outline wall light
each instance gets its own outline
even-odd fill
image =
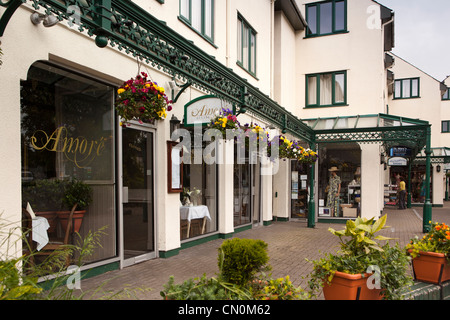
[[[41,14],[37,12],[35,12],[31,14],[30,19],[33,24],[36,25],[41,24],[39,23],[43,22],[44,27],[51,27],[55,25],[59,22],[58,18],[53,15],[49,14]]]

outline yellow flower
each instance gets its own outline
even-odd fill
[[[124,90],[126,89],[121,88],[119,89],[118,89],[117,93],[120,95],[121,94],[126,91]]]
[[[167,115],[166,110],[165,108],[163,109],[162,110],[157,112],[158,116],[161,118],[166,118]]]

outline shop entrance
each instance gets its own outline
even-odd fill
[[[122,130],[122,150],[123,194],[122,199],[123,251],[124,266],[130,265],[156,257],[155,242],[154,193],[154,132],[139,129],[132,126]]]
[[[243,164],[234,164],[234,226],[236,227],[252,223],[257,226],[261,223],[260,204],[261,199],[260,194],[261,183],[260,182],[260,164],[250,164],[247,163]]]

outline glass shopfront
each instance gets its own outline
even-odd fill
[[[411,168],[411,203],[425,203],[425,185],[426,165],[412,165]],[[390,182],[393,189],[397,190],[400,176],[404,178],[406,183],[406,187],[408,190],[408,172],[409,170],[407,166],[391,166],[390,169]],[[397,205],[398,199],[397,193],[393,193],[390,197],[387,204]],[[433,171],[431,168],[430,173],[430,199],[432,202],[433,196],[433,191],[432,184],[433,178]]]
[[[183,191],[180,195],[180,234],[181,240],[186,240],[214,232],[218,231],[218,217],[217,213],[218,209],[217,200],[217,164],[198,163],[194,159],[195,150],[188,154],[184,154],[183,158],[190,157],[191,163],[183,162]],[[192,140],[191,145],[194,146],[194,129],[190,129]],[[203,144],[201,153],[207,145]]]
[[[102,248],[96,248],[94,255],[89,257],[89,261],[96,261],[117,256],[116,240],[115,191],[115,144],[113,107],[114,91],[113,87],[61,68],[42,62],[37,62],[30,67],[27,79],[21,82],[21,138],[22,160],[22,208],[31,207],[36,216],[45,216],[50,226],[48,230],[49,238],[65,236],[65,227],[63,213],[71,210],[66,199],[77,191],[69,188],[71,182],[78,181],[90,187],[91,203],[84,209],[79,202],[78,209],[85,212],[83,216],[74,220],[74,226],[83,238],[89,231],[96,231],[106,226],[106,234],[101,238]]]
[[[307,218],[308,214],[309,187],[309,165],[305,165],[295,160],[291,160],[291,218]]]
[[[344,144],[324,144],[319,147],[319,177],[318,181],[319,217],[338,217],[353,218],[360,216],[361,198],[361,149],[357,143],[348,143]]]

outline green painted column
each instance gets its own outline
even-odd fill
[[[314,228],[315,226],[315,195],[314,191],[315,183],[315,164],[310,165],[310,196],[308,210],[308,228]],[[316,146],[315,142],[311,142],[310,145],[311,150],[316,151]]]
[[[432,219],[432,206],[430,196],[430,177],[431,171],[430,173],[431,165],[431,127],[427,127],[426,148],[425,152],[426,156],[426,167],[425,190],[426,191],[425,198],[425,202],[423,208],[423,232],[426,233],[430,231],[431,226],[430,222]]]
[[[408,194],[407,199],[407,208],[411,208],[412,199],[411,188],[411,172],[412,162],[410,158],[408,165],[408,181],[407,190]]]
[[[448,170],[445,170],[446,186],[445,197],[445,201],[448,201],[449,200],[448,195],[449,195],[448,190],[448,183],[449,185],[448,175],[447,177]]]

